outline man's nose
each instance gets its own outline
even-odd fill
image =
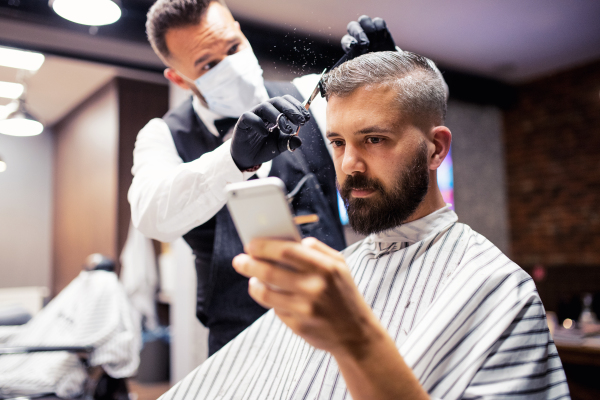
[[[362,173],[366,172],[366,165],[360,153],[357,149],[352,146],[347,144],[345,147],[342,163],[342,172],[348,175],[352,175],[355,173]]]

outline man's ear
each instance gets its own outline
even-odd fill
[[[438,126],[433,128],[432,133],[432,143],[435,145],[435,149],[432,155],[431,154],[429,169],[432,170],[437,170],[442,163],[449,152],[452,139],[452,135],[450,131],[447,127],[443,126]]]
[[[188,84],[174,69],[170,68],[166,68],[164,71],[164,75],[167,79],[181,88],[185,90],[190,90],[190,88]]]

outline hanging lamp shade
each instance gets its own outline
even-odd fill
[[[6,118],[0,121],[0,133],[13,136],[33,136],[41,134],[44,128],[43,124],[38,121],[30,114],[27,111],[23,100],[18,100],[18,105],[15,110],[8,114]]]
[[[99,26],[111,24],[117,21],[121,16],[120,0],[50,0],[49,4],[58,15],[68,20],[82,25]]]

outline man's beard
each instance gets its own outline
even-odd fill
[[[408,168],[403,170],[398,177],[394,187],[387,191],[379,180],[367,177],[361,174],[348,176],[341,188],[338,181],[338,188],[346,207],[351,227],[357,232],[364,235],[376,233],[399,226],[413,214],[423,200],[428,190],[429,182],[429,176],[427,150],[426,143],[422,143]],[[380,194],[374,198],[352,198],[351,193],[352,189],[374,190]]]

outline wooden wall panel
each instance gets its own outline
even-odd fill
[[[117,195],[118,105],[116,84],[110,83],[88,99],[60,122],[54,129],[55,139],[54,202],[54,243],[53,294],[56,294],[78,275],[86,256],[97,251],[111,257],[116,257]]]
[[[127,194],[132,179],[133,151],[138,132],[150,119],[163,116],[168,110],[168,86],[122,78],[117,78],[92,96],[60,122],[54,129],[56,144],[55,152],[54,191],[54,243],[53,294],[57,294],[78,274],[86,256],[97,251],[116,260],[118,273],[118,259],[127,236],[130,218],[130,211]]]

